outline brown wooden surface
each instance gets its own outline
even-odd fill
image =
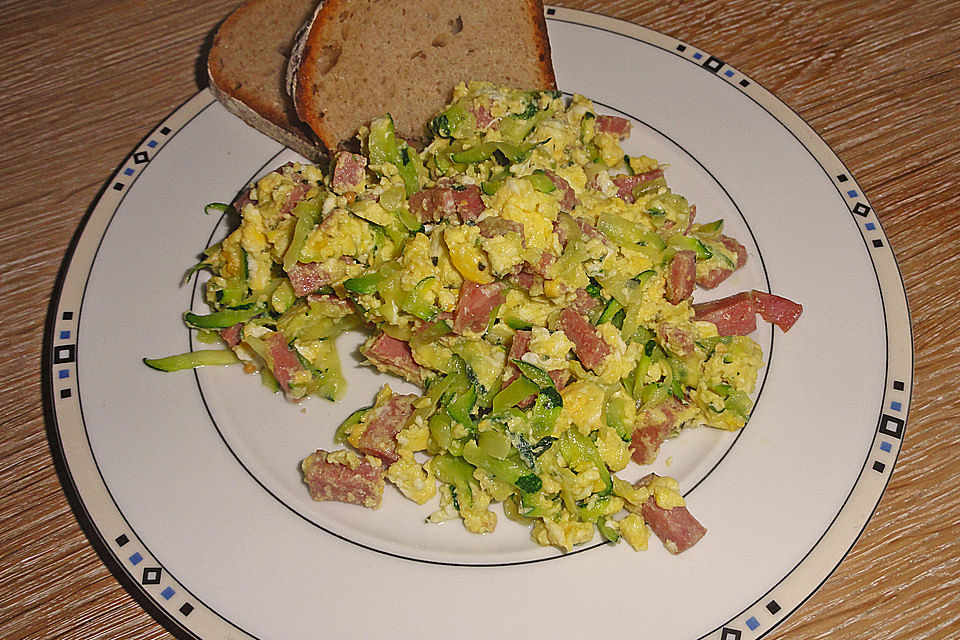
[[[851,553],[819,591],[767,637],[786,640],[824,638],[960,638],[960,352],[960,250],[960,3],[955,0],[757,2],[752,0],[643,2],[574,0],[558,3],[626,19],[671,35],[725,60],[775,93],[817,130],[851,170],[877,211],[899,261],[911,308],[916,356],[913,401],[903,451],[880,507]],[[110,176],[152,128],[205,84],[196,71],[205,41],[236,1],[155,0],[27,2],[0,1],[0,139],[3,145],[0,160],[0,293],[5,311],[0,322],[2,390],[0,402],[0,638],[120,638],[135,640],[171,637],[123,589],[98,558],[75,520],[56,476],[46,439],[40,377],[42,334],[53,285],[72,235]]]

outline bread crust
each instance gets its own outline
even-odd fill
[[[316,71],[316,65],[310,50],[310,42],[315,39],[314,33],[319,31],[323,22],[341,6],[340,0],[322,0],[315,11],[309,23],[301,31],[295,42],[288,65],[288,93],[293,101],[298,116],[313,132],[327,149],[335,149],[341,143],[323,129],[315,116],[316,110],[306,105],[313,105],[309,100],[305,82],[301,82],[301,77],[307,77]]]
[[[543,75],[543,89],[553,90],[557,89],[555,73],[552,63],[552,55],[545,18],[545,14],[542,0],[531,0],[528,5],[532,20],[537,26],[536,35],[536,47],[539,53],[539,58],[541,62],[540,71]]]
[[[294,150],[309,160],[316,162],[325,158],[325,150],[310,130],[297,116],[291,100],[287,110],[279,109],[267,98],[256,90],[243,86],[231,86],[224,60],[229,54],[221,42],[233,36],[232,31],[243,29],[246,22],[254,17],[256,11],[264,4],[264,0],[248,0],[229,15],[216,30],[207,60],[207,74],[211,91],[229,112],[241,118],[244,122]],[[278,80],[287,74],[285,68]],[[289,101],[290,96],[281,96]]]
[[[210,84],[210,90],[227,111],[238,117],[244,122],[295,151],[305,158],[315,163],[320,162],[327,157],[325,148],[306,134],[300,131],[292,132],[286,128],[280,126],[241,100],[225,92],[212,78]]]
[[[334,0],[320,0],[317,7],[310,18],[303,24],[295,37],[294,42],[287,65],[285,86],[289,97],[293,101],[296,109],[295,97],[297,92],[297,70],[300,65],[308,41],[313,28],[317,21],[319,15],[326,5],[330,4]]]

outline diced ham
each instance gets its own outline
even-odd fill
[[[735,270],[740,268],[746,263],[747,257],[746,248],[733,238],[719,233],[717,240],[727,248],[735,252],[737,257],[734,269],[721,267],[717,267],[697,278],[696,283],[702,287],[710,289],[714,288],[729,277]]]
[[[437,222],[444,219],[452,219],[455,214],[464,222],[476,220],[485,208],[481,195],[481,191],[477,185],[455,185],[451,186],[446,182],[429,189],[425,189],[413,195],[409,200],[410,211],[418,215],[421,222]]]
[[[632,459],[639,464],[651,464],[656,458],[661,445],[669,434],[678,424],[678,418],[685,408],[683,404],[670,394],[665,400],[639,413],[636,420],[636,426],[631,437]]]
[[[335,193],[342,194],[358,191],[365,181],[365,168],[368,160],[361,155],[344,151],[337,154],[332,180],[332,188]]]
[[[529,292],[538,287],[542,289],[544,282],[543,276],[535,273],[529,268],[529,265],[524,265],[520,270],[507,276],[508,282]]]
[[[524,268],[537,275],[545,278],[548,268],[556,261],[556,257],[548,251],[543,251],[539,260],[536,264],[528,263]]]
[[[547,372],[553,381],[557,390],[558,391],[562,391],[571,377],[570,372],[565,369],[559,369],[553,370]]]
[[[421,222],[436,222],[455,214],[456,206],[453,199],[453,189],[435,187],[434,188],[424,189],[412,195],[408,202],[410,211],[417,215]]]
[[[310,188],[308,184],[302,182],[298,182],[293,185],[283,204],[278,208],[278,218],[281,218],[291,213],[295,207],[306,195]]]
[[[701,525],[685,506],[676,506],[669,510],[659,507],[656,503],[655,498],[651,496],[645,502],[641,510],[644,519],[654,533],[663,543],[669,552],[675,555],[687,550],[699,541],[706,533],[706,528]]]
[[[756,329],[756,314],[759,313],[764,320],[777,325],[784,331],[788,331],[802,314],[802,305],[780,296],[754,290],[750,292],[743,292],[718,300],[693,305],[696,320],[704,320],[712,322],[716,325],[720,335],[747,335]]]
[[[497,129],[499,122],[493,118],[489,110],[484,105],[474,104],[469,110],[475,117],[478,130],[479,129],[485,129],[492,124],[496,125],[490,128]]]
[[[467,281],[460,286],[460,293],[453,320],[453,329],[455,333],[461,334],[468,330],[479,334],[484,332],[490,320],[490,313],[505,301],[505,297],[502,292],[504,286],[499,282],[483,285]]]
[[[247,188],[241,192],[232,204],[233,208],[239,213],[242,214],[243,208],[248,204],[254,203],[250,196],[251,194],[252,188]]]
[[[531,339],[531,331],[527,330],[517,330],[514,335],[509,353],[504,375],[504,381],[502,387],[504,388],[521,376],[519,370],[513,362],[514,359],[520,360],[528,350],[529,343]]]
[[[545,276],[548,268],[556,262],[556,256],[547,251],[543,251],[540,259],[536,265],[534,271],[539,274]]]
[[[592,296],[584,289],[581,288],[575,291],[575,298],[568,306],[578,312],[586,316],[600,306],[600,301]]]
[[[629,203],[633,203],[636,199],[634,193],[635,187],[652,180],[663,177],[663,170],[658,168],[644,173],[633,175],[618,175],[611,178],[612,182],[618,187],[618,197]]]
[[[532,334],[531,330],[516,330],[508,356],[509,360],[517,359],[521,359],[524,354],[528,352]],[[511,361],[510,365],[519,376],[519,372]]]
[[[785,332],[789,330],[799,318],[802,312],[802,305],[780,296],[759,291],[754,289],[751,293],[757,311],[764,320],[778,326]]]
[[[420,365],[414,359],[409,344],[405,341],[394,338],[384,333],[379,333],[366,343],[361,349],[363,355],[382,371],[392,372],[410,381],[418,382],[422,381],[423,371]]]
[[[381,505],[383,490],[385,485],[386,465],[373,465],[369,460],[361,458],[355,469],[323,450],[318,450],[303,461],[302,468],[305,481],[312,499],[318,501],[329,500],[355,504],[375,509]]]
[[[265,340],[270,361],[270,369],[286,396],[290,397],[290,385],[296,373],[304,369],[293,350],[289,347],[285,338],[281,332],[276,331],[268,334]]]
[[[573,210],[577,203],[575,192],[569,184],[567,180],[548,170],[543,171],[546,175],[561,193],[560,205],[562,210],[568,212]]]
[[[294,162],[288,162],[273,171],[285,175],[294,181],[294,185],[284,202],[280,207],[278,211],[278,217],[282,217],[292,212],[296,204],[302,200],[309,190],[311,188],[293,168]],[[235,210],[240,214],[246,205],[255,202],[250,198],[252,187],[250,187],[241,192],[232,204]]]
[[[693,334],[687,329],[677,324],[670,322],[662,322],[657,326],[656,331],[657,335],[660,339],[661,343],[674,353],[681,355],[686,355],[692,353],[694,349],[695,342]]]
[[[675,253],[671,261],[666,284],[666,298],[670,303],[676,304],[692,295],[696,277],[696,252],[687,250],[683,250]]]
[[[364,418],[364,429],[356,443],[356,448],[362,452],[379,458],[390,464],[397,461],[399,457],[396,452],[396,435],[405,425],[413,411],[413,404],[419,397],[415,395],[393,395],[383,404],[372,408]]]
[[[453,197],[456,210],[462,221],[465,222],[476,220],[485,208],[481,195],[481,189],[476,185],[467,185],[461,189],[454,188],[454,192]]]
[[[274,172],[285,176],[294,182],[293,186],[278,209],[277,219],[282,218],[292,212],[297,203],[304,199],[310,189],[310,185],[304,181],[302,177],[294,168],[294,162],[288,162],[274,170]],[[238,195],[232,205],[240,214],[246,205],[255,202],[250,198],[252,187],[246,189]]]
[[[631,123],[628,119],[616,116],[602,115],[597,117],[597,128],[599,132],[610,134],[622,139],[629,136],[631,129]]]
[[[299,262],[294,265],[286,272],[296,296],[301,297],[315,292],[324,286],[331,284],[333,280],[333,275],[319,263],[315,262],[305,263]]]
[[[241,322],[220,330],[219,334],[224,341],[232,348],[237,346],[241,342],[243,325]]]
[[[521,245],[523,241],[522,235],[523,231],[523,226],[518,222],[497,216],[489,216],[478,222],[478,227],[480,231],[480,235],[486,238],[491,238],[512,233],[521,235]]]
[[[644,503],[641,510],[641,515],[657,537],[661,540],[670,553],[678,554],[690,548],[704,536],[707,530],[696,520],[685,506],[677,506],[670,509],[663,509],[656,504],[656,499],[652,495]],[[644,485],[657,476],[652,473],[637,482],[638,486]]]
[[[713,322],[717,327],[717,331],[721,336],[738,335],[748,335],[756,329],[756,306],[753,298],[749,292],[744,292],[717,300],[693,305],[696,320]]]
[[[568,307],[562,310],[559,319],[559,325],[567,337],[574,345],[574,352],[584,366],[590,369],[596,369],[610,352],[610,347],[600,336],[596,330],[581,313]]]

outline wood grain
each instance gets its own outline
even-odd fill
[[[960,400],[956,391],[960,383],[960,178],[960,4],[954,0],[888,1],[793,1],[707,0],[644,2],[573,0],[558,3],[636,22],[692,44],[726,61],[776,94],[811,124],[848,166],[873,204],[897,257],[910,302],[916,357],[912,406],[904,446],[893,477],[875,515],[851,553],[819,591],[767,637],[780,640],[831,638],[940,639],[960,637]],[[5,311],[0,327],[2,393],[0,397],[0,638],[91,638],[143,640],[172,637],[128,595],[100,561],[72,515],[54,471],[45,433],[40,376],[42,334],[55,279],[73,234],[110,175],[149,130],[204,85],[197,65],[211,31],[237,0],[195,1],[31,2],[1,0],[0,5],[0,51],[6,64],[0,78],[0,138],[3,142],[0,223],[0,293]]]

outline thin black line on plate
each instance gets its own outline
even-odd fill
[[[290,505],[274,492],[252,472],[231,446],[208,404],[204,388],[200,381],[196,368],[193,372],[198,392],[211,423],[227,449],[244,471],[269,495],[292,513],[309,524],[343,541],[373,552],[399,559],[420,563],[444,566],[469,567],[505,567],[550,561],[574,555],[609,544],[605,541],[564,553],[559,553],[546,557],[515,561],[491,563],[468,563],[434,560],[413,557],[384,550],[352,539],[336,532],[320,524]],[[262,165],[245,184],[252,182],[260,172],[280,155],[284,149]],[[192,288],[190,309],[193,310],[192,301],[197,299],[197,289],[200,283],[197,275]],[[206,246],[210,245],[223,219],[222,215],[208,237]],[[192,335],[189,339],[192,350]]]
[[[722,191],[736,210],[739,217],[746,227],[756,249],[767,290],[771,289],[769,276],[760,246],[747,219],[733,197],[707,167],[696,158],[689,150],[662,131],[629,112],[620,109],[593,99],[593,103],[631,118],[666,139],[700,167]],[[693,493],[719,466],[740,439],[746,427],[739,429],[733,440],[728,446],[726,450],[714,464],[694,485],[682,495],[686,497]],[[768,364],[764,369],[762,380],[760,384],[751,414],[760,401],[769,375],[769,363],[773,361],[774,343],[775,332],[771,328],[770,333],[769,347],[766,356],[768,360]],[[563,92],[569,96],[573,94]]]
[[[775,589],[794,573],[806,558],[810,556],[842,513],[850,498],[863,476],[862,472],[869,460],[872,452],[872,446],[866,456],[863,463],[861,473],[854,482],[837,512],[827,527],[810,549],[784,577],[762,596],[731,619],[726,624],[730,623],[740,617],[763,600]],[[860,225],[856,225],[867,254],[870,265],[873,270],[882,307],[883,327],[885,360],[884,381],[882,389],[886,389],[889,378],[890,357],[889,348],[890,341],[889,328],[887,321],[887,311],[883,284],[880,280],[876,265]],[[816,154],[800,139],[790,126],[784,122],[746,91],[739,91],[769,115],[787,131],[814,160],[818,164],[831,185],[835,188],[844,203],[842,190],[837,187],[832,178],[835,174],[827,169]],[[702,69],[701,65],[674,51],[628,34],[593,25],[590,25],[550,16],[547,20],[587,27],[632,40],[639,43],[653,47],[676,56]],[[859,539],[876,509],[892,474],[894,464],[891,469],[883,489],[879,494],[871,512],[871,516],[867,518],[848,548],[813,591],[800,601],[790,612],[794,611],[811,597],[833,573]],[[795,116],[798,121],[810,128],[829,151],[833,154],[848,176],[853,175],[822,137],[791,108],[770,92],[770,96]],[[785,614],[757,638],[762,638],[775,629],[790,614]],[[721,625],[710,632],[701,637],[701,639],[714,634],[726,625]],[[736,87],[725,81],[714,73],[708,73],[726,85]],[[903,290],[903,279],[898,266],[894,260],[900,280],[901,290]],[[880,405],[882,414],[884,397],[881,391]],[[886,237],[885,233],[878,220],[878,226],[882,234]],[[639,28],[631,23],[623,23],[629,27]],[[913,354],[911,349],[911,372],[913,365]],[[763,86],[751,79],[752,83],[758,87]],[[907,308],[908,324],[910,320],[909,307]],[[912,327],[909,334],[912,345]],[[605,16],[598,16],[610,20],[616,20]],[[903,420],[907,421],[908,415],[905,415]],[[911,374],[911,392],[913,383]]]
[[[128,569],[119,555],[115,553],[87,507],[67,460],[57,417],[56,401],[53,397],[52,362],[46,362],[43,367],[44,405],[47,424],[47,434],[55,467],[66,495],[81,528],[107,568],[130,595],[160,624],[172,634],[185,640],[202,640],[161,605],[160,601],[152,596]],[[144,171],[140,171],[132,179],[111,212],[88,265],[76,313],[77,349],[76,370],[77,404],[85,440],[102,486],[120,517],[141,545],[167,574],[175,582],[198,603],[202,602],[160,562],[156,555],[143,543],[120,508],[104,478],[90,441],[84,416],[79,367],[82,312],[89,279],[105,237],[122,203]],[[117,178],[115,174],[106,184],[92,207],[81,222],[62,263],[51,299],[52,318],[48,316],[48,323],[44,342],[49,341],[50,349],[45,346],[42,358],[51,359],[57,312],[60,308],[63,285],[73,265],[74,254],[88,223]],[[210,95],[210,102],[183,123],[172,136],[167,137],[167,143],[217,101]],[[234,628],[244,631],[204,603],[208,610]],[[168,147],[165,143],[154,155],[153,160]],[[190,102],[188,101],[171,114],[175,116]],[[125,156],[122,166],[128,161]],[[166,126],[168,119],[160,126]]]
[[[209,406],[198,372],[194,370],[194,378],[202,401],[211,423],[227,449],[238,463],[267,494],[306,522],[337,538],[365,549],[400,559],[437,565],[473,567],[510,566],[560,559],[607,545],[606,541],[583,547],[571,552],[533,559],[505,562],[477,563],[465,563],[424,559],[388,551],[355,540],[331,530],[302,513],[269,488],[249,468],[229,443]],[[754,233],[739,206],[728,191],[705,166],[690,151],[655,127],[651,126],[635,115],[601,102],[593,101],[598,105],[631,118],[667,140],[700,167],[724,193],[747,228],[757,252],[767,289],[771,288],[764,260]],[[718,460],[693,486],[684,493],[685,497],[691,494],[720,464],[740,438],[743,432],[742,428]],[[271,162],[276,160],[278,153],[260,167],[245,184],[249,184]],[[223,219],[222,215],[208,237],[205,247],[211,244]],[[773,357],[774,334],[771,330],[767,356],[770,361]],[[766,367],[755,403],[759,403],[767,378]],[[199,277],[195,277],[191,300],[197,300],[196,290],[199,285]],[[191,335],[190,340],[191,351],[193,347]],[[571,93],[563,92],[569,97]]]
[[[66,489],[72,489],[73,495],[67,490],[68,498],[69,499],[79,500],[79,493],[71,475],[69,470],[69,466],[64,455],[62,442],[60,439],[60,435],[57,430],[56,417],[56,402],[52,400],[52,370],[49,364],[49,354],[50,350],[48,346],[45,346],[43,357],[47,362],[43,369],[44,384],[45,412],[47,419],[48,435],[54,451],[54,456],[58,473],[61,477],[61,481]],[[129,575],[125,568],[121,565],[117,564],[118,569],[111,565],[110,561],[116,561],[118,560],[114,554],[108,551],[106,556],[102,550],[98,549],[98,552],[107,565],[118,577],[118,578],[132,595],[140,601],[140,597],[147,598],[147,603],[145,606],[161,623],[168,622],[176,623],[165,610],[156,611],[157,604],[151,599],[149,595],[144,594],[140,588],[134,583],[135,590],[125,584],[125,578],[129,577]],[[54,293],[52,300],[51,308],[59,308],[60,302],[60,297],[62,294],[63,281],[65,280],[66,276],[70,269],[70,263],[72,260],[77,241],[81,237],[87,221],[90,217],[90,213],[88,213],[84,220],[81,222],[70,248],[69,248],[56,284],[55,283]],[[87,520],[85,521],[80,517],[81,511],[76,508],[74,504],[74,511],[78,516],[81,526],[84,526],[85,532],[91,540],[92,544],[96,542],[96,538],[90,534],[88,527],[93,527],[96,532],[96,526],[92,518],[82,503],[80,505],[82,513]],[[585,27],[598,28],[593,26],[566,20],[562,20],[550,17],[548,20],[556,20],[559,22],[565,22],[579,26]],[[52,342],[52,323],[51,324],[48,318],[48,330],[45,336],[45,344],[48,338],[51,339],[50,345]],[[643,40],[639,40],[635,38],[631,38],[643,44],[661,49],[663,48]],[[771,113],[774,118],[784,126],[796,137],[792,130],[788,127],[778,118]],[[622,35],[629,38],[626,34],[606,29],[601,30],[618,35]],[[759,103],[751,96],[747,94],[750,99],[756,103],[767,112],[770,113],[763,105]],[[879,277],[876,271],[876,267],[871,256],[871,263],[874,268],[876,278],[879,284]],[[911,351],[910,358],[910,370],[912,371],[914,357]],[[888,330],[886,326],[886,313],[884,313],[885,333],[885,338],[890,339],[886,334]],[[913,383],[913,379],[911,374],[910,377],[910,392],[912,395]],[[103,189],[97,201],[98,203],[103,197],[106,189]],[[883,299],[883,287],[880,288],[881,298],[881,302],[885,302]],[[903,282],[902,275],[900,274],[901,291]],[[910,321],[909,308],[907,310],[908,323]],[[815,159],[818,157],[807,149],[807,150]],[[764,634],[773,629],[777,625],[775,625],[767,630]],[[855,543],[860,534],[858,534],[851,545]],[[881,490],[880,496],[877,497],[878,502],[883,493]],[[828,146],[829,152],[836,154]],[[889,352],[888,354],[887,366],[889,367]],[[224,619],[227,623],[232,625],[229,620]],[[906,414],[903,419],[906,421],[908,417]],[[780,104],[789,109],[781,101]],[[108,186],[112,184],[112,180],[106,185]],[[802,604],[809,596],[799,603]],[[898,448],[897,454],[899,455],[900,448]],[[889,475],[887,478],[887,482],[889,482]],[[899,275],[899,267],[897,267],[898,273]],[[912,330],[911,332],[911,341],[912,339]],[[863,526],[866,527],[866,521]],[[181,628],[177,627],[177,631]],[[121,517],[124,517],[121,512]],[[860,533],[862,534],[862,528]],[[119,574],[116,573],[119,570]],[[779,100],[774,97],[774,99]]]

